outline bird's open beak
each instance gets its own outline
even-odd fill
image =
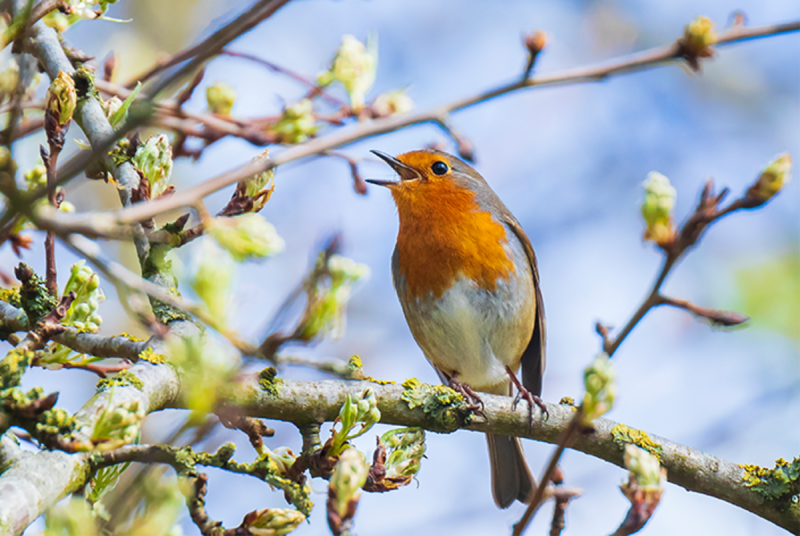
[[[390,186],[399,184],[403,181],[408,180],[420,179],[420,175],[417,171],[401,162],[396,158],[386,153],[376,150],[371,150],[371,152],[387,163],[400,177],[401,181],[393,181],[371,179],[367,179],[366,182],[377,185],[384,186]]]

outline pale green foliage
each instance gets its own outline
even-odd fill
[[[220,321],[224,320],[230,300],[230,291],[234,275],[235,265],[231,257],[226,252],[219,248],[211,238],[203,238],[194,261],[196,268],[191,281],[191,287],[203,302],[210,313]]]
[[[236,92],[230,85],[217,80],[214,84],[206,88],[206,97],[207,105],[210,111],[215,114],[226,116],[230,115],[236,98]]]
[[[45,530],[43,536],[97,536],[99,533],[93,517],[90,505],[82,498],[77,497],[73,497],[65,503],[58,505],[48,511],[45,518]]]
[[[135,536],[154,535],[177,536],[181,534],[180,528],[176,525],[185,508],[185,495],[193,493],[192,483],[186,478],[169,475],[159,471],[155,471],[148,474],[146,479],[140,488],[144,495],[144,506],[136,510],[137,514],[120,536]]]
[[[335,467],[329,482],[329,487],[334,491],[335,507],[340,517],[344,517],[351,501],[358,501],[361,493],[361,489],[365,484],[369,471],[369,467],[363,454],[354,448],[347,448],[341,455]]]
[[[316,125],[316,120],[313,113],[312,102],[308,99],[303,99],[292,105],[285,108],[280,119],[271,125],[268,130],[276,136],[278,142],[291,144],[300,143],[305,141],[316,133],[321,127]]]
[[[102,106],[112,128],[115,128],[125,122],[127,118],[129,109],[131,105],[136,98],[141,88],[141,82],[137,82],[136,86],[128,97],[122,103],[116,96],[106,101],[102,102]]]
[[[580,422],[587,426],[595,419],[607,413],[613,406],[616,393],[615,375],[610,358],[604,353],[600,353],[584,371],[584,381],[586,392],[583,401],[583,417]]]
[[[205,336],[196,337],[168,337],[166,352],[171,364],[181,369],[182,385],[182,395],[186,407],[192,411],[190,421],[195,423],[202,422],[206,417],[216,407],[217,401],[236,373],[236,363],[220,348]]]
[[[420,428],[412,427],[410,428],[400,428],[389,430],[381,436],[380,442],[388,451],[387,459],[384,464],[386,469],[385,480],[402,480],[409,479],[418,473],[421,466],[421,460],[425,453],[425,431]]]
[[[43,19],[46,24],[60,32],[67,30],[70,26],[82,20],[88,20],[101,19],[116,22],[128,22],[122,20],[106,17],[104,15],[110,5],[116,3],[117,0],[65,0],[64,12],[68,11],[69,15],[60,10],[56,10],[49,13]]]
[[[378,57],[377,36],[371,35],[367,38],[366,46],[351,35],[344,35],[338,51],[331,64],[329,70],[318,75],[317,81],[323,87],[337,81],[343,85],[349,96],[352,108],[357,111],[364,107],[366,94],[374,83],[377,71]]]
[[[276,229],[261,215],[252,212],[233,217],[222,217],[214,218],[205,223],[206,231],[218,244],[229,252],[235,261],[241,262],[251,258],[262,258],[274,255],[283,250],[285,245],[283,240],[277,233]]]
[[[141,423],[146,416],[145,409],[138,400],[127,401],[117,405],[112,405],[113,397],[112,393],[109,404],[100,416],[94,426],[91,437],[92,442],[98,450],[107,451],[134,442],[139,432]]]
[[[644,240],[650,240],[658,244],[668,243],[674,236],[675,230],[672,219],[672,213],[676,200],[677,193],[667,177],[657,172],[650,172],[644,184],[645,196],[641,208],[642,215],[646,226]]]
[[[155,198],[165,191],[168,185],[172,168],[172,149],[168,139],[165,134],[149,137],[146,143],[138,147],[134,156],[132,162],[137,169],[141,171],[150,184],[151,198]]]
[[[354,400],[348,395],[340,411],[336,421],[341,424],[341,429],[335,432],[328,456],[335,457],[347,446],[347,442],[366,433],[373,426],[380,421],[381,413],[377,406],[377,399],[372,389],[366,388],[358,399]],[[356,432],[352,431],[358,424],[362,425]]]
[[[32,192],[46,185],[46,169],[41,159],[38,159],[36,165],[28,171],[24,173],[24,177],[27,187],[28,192]]]
[[[271,508],[258,511],[254,520],[247,526],[247,530],[254,536],[283,536],[295,530],[306,518],[300,511],[289,509]]]
[[[274,184],[275,172],[276,172],[275,167],[266,171],[254,175],[245,180],[245,193],[248,197],[255,198],[265,190],[271,189]],[[263,152],[252,159],[252,163],[269,161],[269,152],[267,148]]]
[[[131,462],[109,466],[99,469],[90,481],[84,493],[86,499],[95,504],[95,511],[97,512],[97,504],[107,492],[113,489],[122,473],[129,467]]]
[[[308,303],[304,322],[300,334],[301,340],[310,340],[329,334],[334,338],[340,337],[344,332],[346,321],[346,305],[350,298],[353,284],[362,278],[366,278],[371,274],[368,266],[339,255],[331,255],[327,261],[327,266],[322,266],[327,256],[322,252],[318,258],[316,271],[307,282]]]
[[[19,67],[15,58],[11,58],[6,65],[8,65],[4,70],[0,71],[0,104],[2,104],[11,97],[19,82]]]

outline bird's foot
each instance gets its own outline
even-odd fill
[[[484,403],[475,391],[468,385],[460,382],[453,378],[449,378],[449,387],[463,396],[468,405],[467,409],[477,415],[485,417],[484,410]]]
[[[517,390],[517,394],[514,399],[512,407],[515,411],[517,406],[522,399],[526,400],[529,405],[529,433],[532,428],[532,424],[534,420],[533,411],[534,406],[538,407],[542,413],[545,421],[550,417],[545,404],[538,396],[533,394],[523,386],[514,373],[509,367],[505,368]]]

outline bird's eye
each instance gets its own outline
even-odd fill
[[[434,174],[440,176],[446,174],[449,170],[448,166],[445,162],[437,161],[432,164],[431,169]]]

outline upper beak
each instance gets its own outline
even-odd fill
[[[371,152],[391,166],[400,176],[401,181],[406,180],[412,180],[420,178],[419,172],[401,162],[396,158],[386,153],[376,150],[371,150]],[[367,179],[366,182],[382,186],[390,186],[400,184],[400,182],[396,181],[377,180],[373,179]]]

